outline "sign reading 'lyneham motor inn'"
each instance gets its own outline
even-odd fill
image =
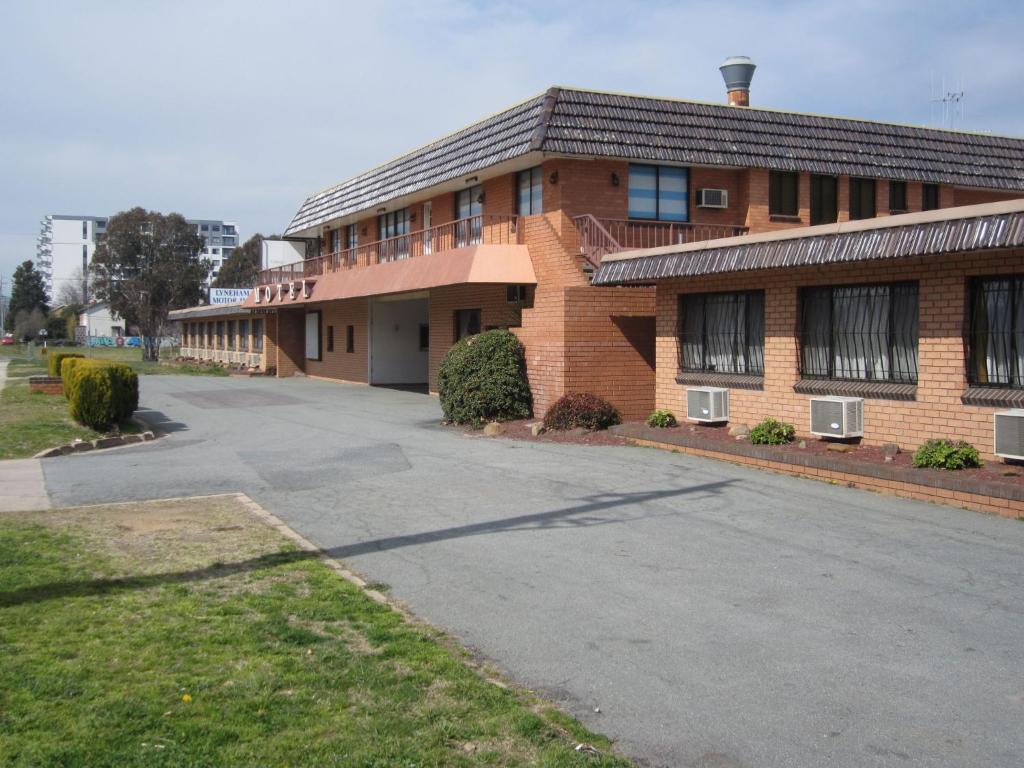
[[[260,286],[255,289],[254,300],[256,304],[279,302],[283,302],[287,299],[293,301],[300,297],[310,299],[315,280],[305,280],[295,281],[273,285]]]

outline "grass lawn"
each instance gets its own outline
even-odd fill
[[[0,460],[29,457],[42,450],[70,442],[76,438],[91,439],[101,436],[98,432],[77,424],[70,418],[67,401],[62,395],[33,394],[28,391],[28,376],[33,375],[46,375],[45,363],[14,359],[7,365],[7,380],[0,395]]]
[[[628,766],[628,762],[609,754],[607,742],[528,694],[499,687],[481,677],[441,635],[376,602],[254,518],[234,496],[0,516],[0,764],[7,766],[467,766],[483,765]],[[601,755],[573,751],[579,741],[596,745]]]
[[[191,363],[180,363],[172,360],[177,354],[178,347],[161,349],[161,362],[157,363],[142,360],[142,349],[135,347],[80,347],[52,347],[53,351],[71,352],[99,359],[106,359],[127,364],[140,374],[152,375],[171,374],[227,376],[229,371],[220,366],[202,366]],[[16,359],[21,358],[28,359],[30,354],[25,344],[7,346],[0,346],[0,358]],[[46,358],[36,350],[36,360],[45,367]]]

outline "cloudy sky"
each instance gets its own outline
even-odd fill
[[[930,101],[946,77],[947,89],[964,88],[967,110],[957,128],[1023,136],[1024,4],[1007,2],[786,1],[755,3],[522,0],[486,2],[464,0],[288,2],[147,0],[67,2],[0,0],[0,272],[8,281],[16,263],[33,256],[39,219],[47,213],[110,214],[133,206],[238,221],[243,236],[281,231],[306,195],[557,84],[713,101],[725,99],[717,66],[728,54],[750,55],[759,65],[752,88],[753,105],[937,126],[941,115]]]

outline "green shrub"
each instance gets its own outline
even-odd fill
[[[766,418],[749,431],[749,440],[751,444],[768,445],[781,445],[791,442],[795,436],[795,429],[793,425],[782,422],[772,418]]]
[[[69,358],[82,358],[85,356],[79,353],[53,352],[47,356],[47,361],[48,375],[51,377],[61,377],[62,373],[61,366],[63,360]]]
[[[584,428],[594,430],[605,429],[621,422],[619,414],[615,407],[598,396],[587,393],[566,394],[557,400],[548,410],[544,417],[544,428],[554,430],[566,430],[576,428]]]
[[[69,362],[62,366],[71,417],[82,424],[95,429],[105,429],[130,417],[138,407],[138,376],[129,366],[98,360],[77,360],[73,363]]]
[[[480,424],[490,421],[502,421],[529,417],[531,413],[531,393],[526,379],[524,350],[521,343],[513,334],[505,330],[492,330],[459,340],[445,355],[440,364],[438,375],[438,388],[441,406],[446,420],[459,424]]]
[[[651,413],[645,422],[649,427],[660,428],[667,428],[677,426],[677,421],[674,415],[670,410],[664,409],[658,409]]]
[[[954,441],[947,439],[933,439],[926,441],[915,453],[912,461],[913,467],[953,470],[981,467],[981,462],[978,450],[964,440]]]
[[[83,357],[77,357],[69,356],[62,359],[59,369],[59,375],[62,379],[64,396],[70,400],[71,377],[71,373],[79,364],[85,364],[87,359]]]

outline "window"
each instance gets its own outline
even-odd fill
[[[541,165],[518,173],[516,178],[517,192],[517,214],[522,215],[528,215],[539,214],[543,212],[543,178]]]
[[[216,348],[221,350],[225,349],[224,343],[225,321],[216,321]]]
[[[922,184],[922,211],[937,210],[940,206],[939,197],[939,184]]]
[[[230,256],[233,251],[233,249],[229,248],[225,248],[222,250],[222,254],[225,259]]]
[[[681,366],[684,371],[697,371],[764,375],[764,291],[732,293],[686,294],[679,296]]]
[[[875,179],[849,178],[849,216],[851,220],[856,220],[873,218],[876,214],[875,201]]]
[[[408,258],[409,248],[409,241],[407,237],[400,237],[408,234],[410,230],[409,212],[407,207],[396,211],[379,215],[378,220],[380,236],[381,241],[391,238],[402,238],[391,243],[382,243],[379,247],[379,260],[385,261]]]
[[[458,341],[465,337],[475,335],[481,332],[481,309],[464,309],[455,311],[455,336],[454,341]]]
[[[329,240],[329,253],[338,253],[341,249],[341,229],[331,230]]]
[[[688,169],[675,167],[631,164],[629,171],[628,214],[630,218],[663,220],[668,221],[688,221]]]
[[[1003,277],[973,279],[970,284],[970,314],[968,340],[968,379],[971,384],[1020,388],[1024,387],[1024,276],[1007,276]]]
[[[236,338],[235,334],[236,326],[235,321],[227,321],[227,348],[232,350],[236,349]]]
[[[346,325],[346,353],[355,353],[354,325]]]
[[[232,235],[236,234],[236,228],[232,225],[224,225],[223,233]]]
[[[82,262],[83,272],[88,271],[88,245],[83,243],[82,248]]]
[[[212,231],[216,232],[220,232],[221,230],[221,225],[219,224],[214,224],[212,227]]]
[[[328,352],[334,352],[334,330],[333,325],[327,325],[327,335],[326,348]]]
[[[83,220],[82,223],[82,239],[88,239],[88,225],[87,221]]]
[[[506,302],[512,304],[526,304],[529,298],[528,291],[528,286],[524,285],[508,285],[506,288]]]
[[[249,348],[249,320],[239,320],[238,335],[239,342],[238,345],[238,349],[243,352],[247,352]]]
[[[252,351],[258,353],[262,353],[264,344],[263,333],[263,319],[252,319]]]
[[[853,380],[863,380],[916,383],[918,372],[918,283],[895,283],[891,284],[808,288],[801,291],[801,372],[804,377]]]
[[[214,325],[212,321],[205,324],[206,329],[205,334],[205,347],[209,349],[214,349]]]
[[[322,359],[321,352],[321,312],[317,311],[306,312],[305,319],[305,355],[307,360],[311,360],[318,361]]]
[[[798,174],[794,172],[769,171],[769,214],[775,216],[782,216],[795,217],[799,215],[798,204]]]
[[[345,249],[355,249],[358,245],[358,230],[356,224],[351,224],[346,226],[345,230],[346,234],[345,239],[346,242]]]
[[[455,216],[458,221],[456,225],[456,247],[462,247],[481,243],[482,228],[482,221],[480,217],[483,211],[483,193],[482,186],[476,185],[468,189],[459,190],[455,197]],[[477,216],[470,221],[464,220]]]
[[[420,351],[428,351],[430,346],[429,341],[429,324],[420,323],[419,326],[419,347]]]
[[[207,224],[202,224],[200,228],[203,232],[209,231],[209,225]]]
[[[889,186],[889,208],[891,213],[901,213],[907,211],[907,186],[905,181],[890,181]]]

